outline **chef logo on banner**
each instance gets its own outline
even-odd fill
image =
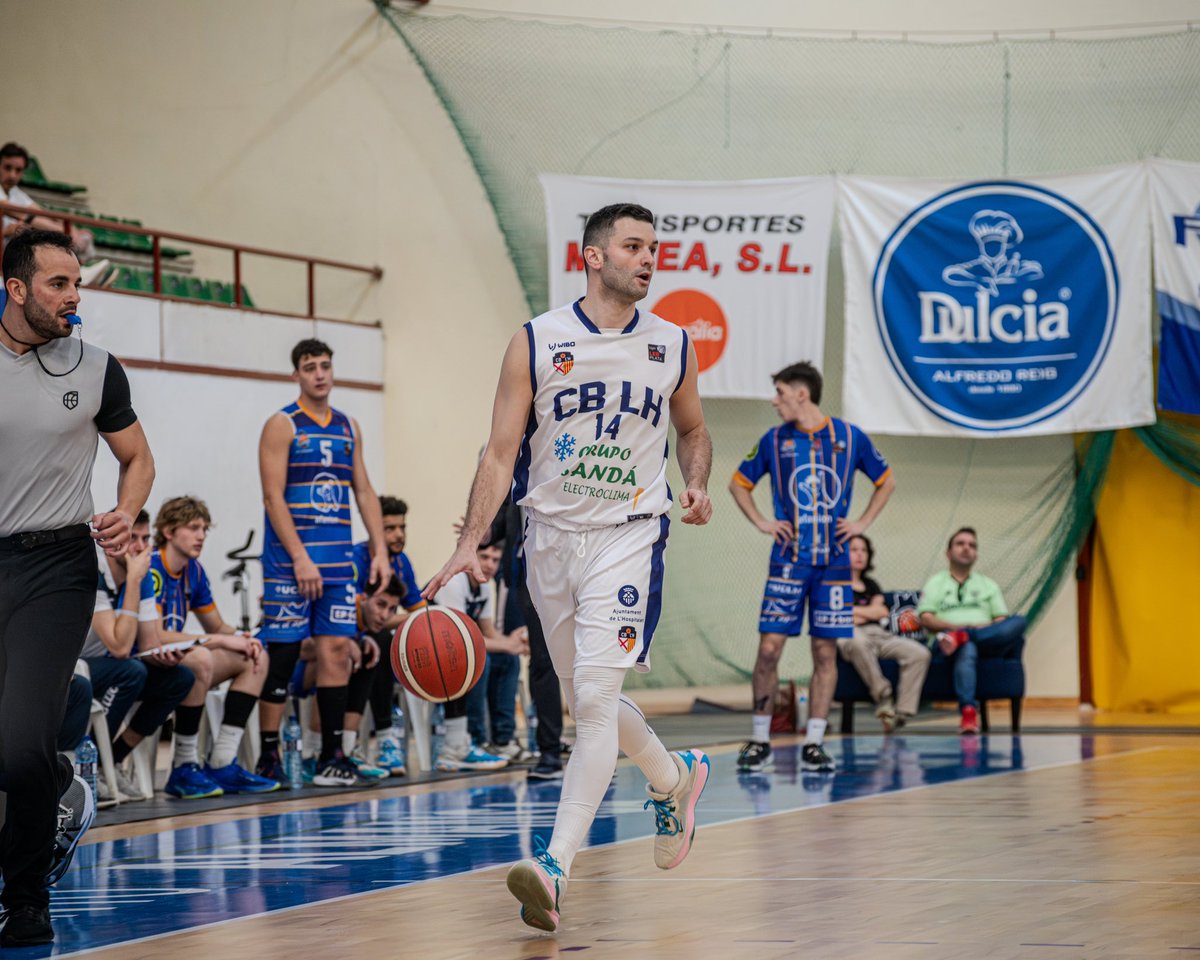
[[[1058,193],[1026,182],[974,183],[952,189],[911,210],[884,244],[874,271],[872,288],[875,317],[889,358],[907,389],[928,409],[946,421],[973,429],[1006,430],[1036,423],[1068,407],[1090,383],[1108,350],[1117,318],[1120,279],[1106,235],[1085,211]]]

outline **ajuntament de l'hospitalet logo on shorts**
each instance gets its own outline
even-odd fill
[[[1068,407],[1088,386],[1103,361],[1113,336],[1119,299],[1119,276],[1109,241],[1096,222],[1076,204],[1053,191],[1029,183],[1000,181],[968,184],[940,194],[907,213],[884,245],[871,279],[875,317],[889,359],[908,390],[927,408],[944,420],[975,429],[1002,431],[1038,422]]]

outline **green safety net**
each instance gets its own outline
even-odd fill
[[[957,179],[1076,171],[1153,156],[1200,161],[1200,31],[1119,39],[947,43],[814,39],[692,30],[639,29],[404,12],[376,3],[444,106],[481,178],[532,314],[547,309],[547,255],[543,199],[537,177],[542,172],[649,179],[722,180],[837,173]],[[1111,433],[1076,440],[1069,436],[992,439],[960,439],[875,436],[895,471],[898,492],[870,531],[877,553],[875,576],[886,589],[917,588],[945,563],[945,540],[959,525],[980,531],[980,570],[1000,581],[1011,608],[1043,618],[1087,531],[1112,446]],[[667,566],[667,597],[649,675],[630,676],[633,684],[663,686],[717,684],[745,679],[755,659],[758,612],[770,543],[744,520],[723,488],[743,454],[776,419],[766,402],[705,400],[715,450],[712,491],[717,511],[708,528],[673,526]],[[826,413],[839,414],[845,344],[843,268],[835,235],[830,261],[824,358]],[[1195,477],[1197,461],[1186,458],[1195,435],[1159,425],[1138,432],[1162,459]],[[792,642],[783,656],[781,676],[804,677],[812,667],[806,644]],[[870,492],[861,482],[851,512],[860,512]]]

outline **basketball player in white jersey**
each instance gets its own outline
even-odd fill
[[[456,552],[423,592],[428,599],[461,570],[483,580],[475,552],[512,483],[512,498],[526,510],[528,585],[576,725],[576,743],[565,777],[550,845],[512,867],[506,880],[527,925],[550,931],[558,929],[561,903],[574,856],[583,843],[614,770],[619,748],[643,770],[656,819],[655,862],[663,870],[677,866],[689,852],[695,829],[695,807],[708,778],[709,760],[701,751],[668,752],[621,689],[627,669],[650,670],[649,648],[661,611],[663,558],[673,497],[666,481],[668,425],[676,427],[678,459],[686,487],[678,497],[684,524],[707,524],[713,510],[707,491],[712,449],[698,395],[696,355],[683,329],[635,307],[648,293],[658,246],[651,212],[638,205],[608,205],[588,218],[582,239],[588,290],[581,300],[532,319],[512,338],[504,358],[494,406],[491,435],[473,483],[465,521]]]

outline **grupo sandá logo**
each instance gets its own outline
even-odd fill
[[[1090,383],[1111,344],[1119,298],[1119,276],[1108,240],[1094,220],[1073,202],[1047,189],[1027,183],[1002,181],[968,184],[943,193],[909,212],[885,243],[872,278],[875,317],[889,359],[906,386],[922,404],[942,419],[973,429],[1002,431],[1036,423],[1068,407]]]

